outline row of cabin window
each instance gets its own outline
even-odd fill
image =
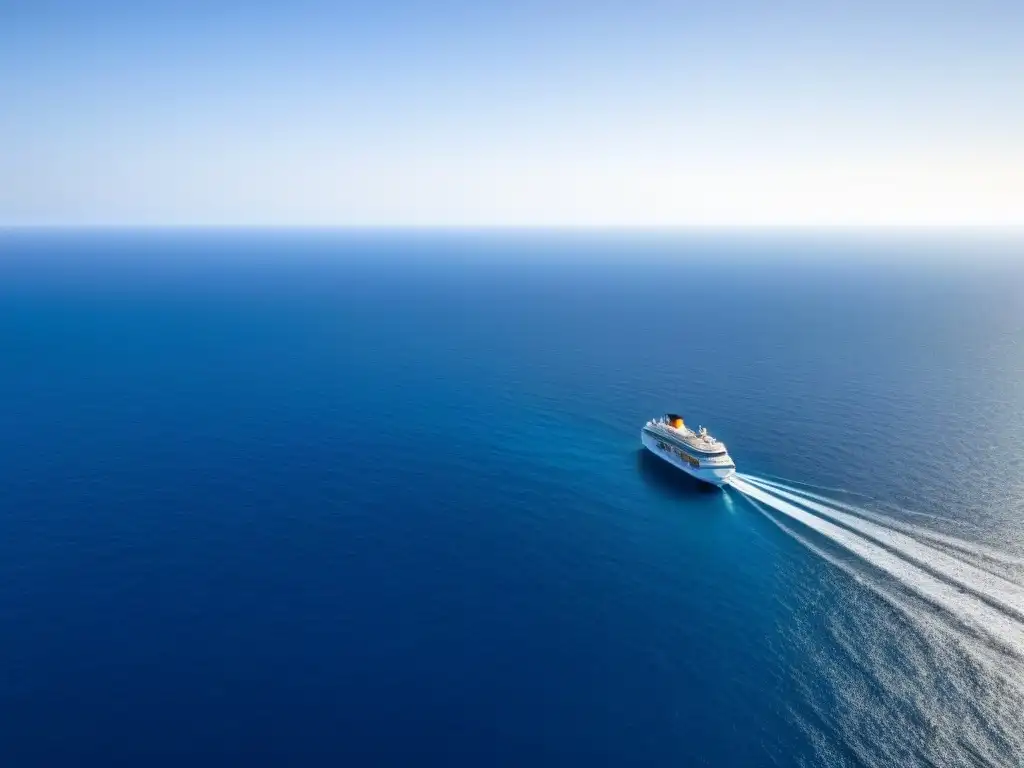
[[[662,442],[658,446],[663,450],[672,452],[692,466],[699,467],[699,461],[680,450],[672,447]]]

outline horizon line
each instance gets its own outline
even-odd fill
[[[870,232],[875,231],[898,232],[955,231],[989,233],[1024,234],[1024,223],[862,223],[746,223],[724,224],[627,224],[619,223],[597,224],[561,223],[555,224],[511,223],[429,223],[425,224],[405,223],[260,223],[202,222],[133,223],[119,222],[62,222],[40,223],[0,221],[0,231],[156,231],[177,230],[230,231],[249,230],[258,231],[413,232],[419,231],[450,232],[659,232],[712,232],[817,231]]]

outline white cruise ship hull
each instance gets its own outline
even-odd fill
[[[691,476],[697,479],[716,486],[722,486],[726,484],[731,476],[735,474],[735,466],[719,467],[695,467],[683,459],[677,456],[674,452],[661,449],[658,444],[659,440],[645,430],[641,430],[641,437],[642,443],[649,451],[663,460]]]

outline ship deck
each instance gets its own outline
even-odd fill
[[[709,439],[701,436],[691,430],[680,430],[670,425],[659,422],[650,422],[645,426],[653,432],[664,435],[682,442],[687,446],[706,453],[714,453],[726,451],[725,444],[713,438]]]

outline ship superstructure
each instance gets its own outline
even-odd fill
[[[709,434],[706,428],[700,427],[695,431],[687,427],[681,415],[669,413],[663,417],[648,421],[642,429],[641,436],[643,445],[654,454],[696,478],[717,486],[724,485],[735,472],[735,465],[724,444]]]

